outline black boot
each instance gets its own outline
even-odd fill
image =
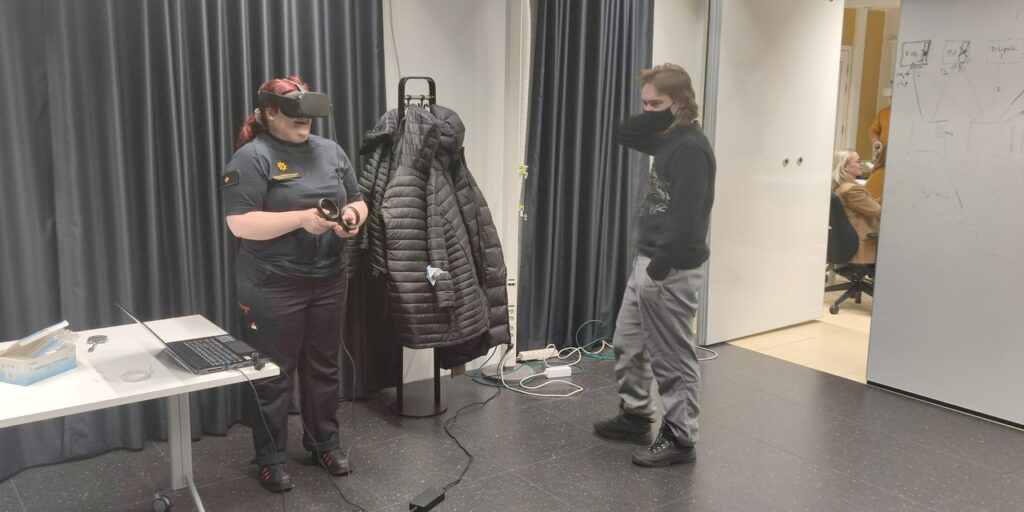
[[[633,463],[639,466],[653,468],[665,467],[670,465],[695,462],[696,456],[695,447],[681,445],[675,438],[667,424],[663,422],[662,426],[655,440],[646,448],[635,452],[632,459]]]
[[[622,410],[617,416],[606,420],[598,421],[593,423],[594,430],[597,435],[609,439],[626,441],[631,443],[644,445],[651,442],[651,425],[654,420],[650,417],[635,415]]]
[[[271,492],[278,493],[291,490],[293,486],[289,473],[285,472],[283,463],[276,463],[261,467],[258,476],[261,485],[267,490]]]
[[[336,447],[326,451],[311,453],[309,463],[323,467],[333,476],[343,476],[350,472],[349,460],[345,454],[341,449]]]

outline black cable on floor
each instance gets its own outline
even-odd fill
[[[363,507],[351,500],[349,500],[332,476],[327,470],[326,464],[323,462],[322,458],[313,456],[325,471],[325,473],[337,492],[345,502],[347,504],[355,508],[356,511],[361,512],[367,512]],[[300,414],[300,415],[306,434],[319,446],[320,442],[313,436],[305,421],[305,417]],[[348,449],[346,449],[346,460],[349,460],[350,445]],[[348,475],[351,475],[353,471],[350,464]],[[294,402],[291,402],[294,407]]]
[[[268,437],[272,444],[272,448],[275,454],[278,452],[273,436],[271,433],[263,413],[259,408],[259,400],[257,391],[253,383],[245,373],[240,368],[235,370],[244,377],[250,386],[253,392],[255,403],[256,401],[256,411],[262,421],[264,427]],[[282,511],[287,512],[285,497],[285,492],[280,492]]]
[[[475,402],[464,406],[457,411],[454,416],[445,421],[443,427],[445,432],[457,445],[465,454],[468,458],[465,466],[461,471],[460,475],[454,480],[443,487],[446,492],[460,483],[468,471],[474,459],[474,457],[449,429],[457,421],[459,414],[468,408],[479,405],[481,408],[498,396],[501,392],[501,388],[497,388],[497,390],[487,399],[481,402]]]
[[[331,475],[327,472],[327,477],[345,503],[355,508],[356,511],[363,512],[367,511],[362,507],[348,498],[340,488]],[[263,414],[258,411],[275,453],[277,453],[277,448]],[[259,403],[258,394],[253,383],[245,373],[239,369],[237,370],[246,379],[253,391],[257,404]],[[319,446],[319,441],[313,436],[305,421],[305,418],[300,414],[306,434]],[[281,493],[282,503],[282,509],[287,512],[285,505],[284,494],[286,493]],[[316,458],[322,468],[326,471],[326,466],[320,458]],[[346,451],[346,461],[348,457],[351,446]],[[295,406],[294,402],[289,399],[290,405]],[[353,368],[353,381],[355,380],[355,372]],[[353,471],[350,468],[349,475]],[[355,384],[353,383],[353,389]]]
[[[347,497],[337,484],[332,476],[328,471],[327,475],[332,484],[345,503],[353,507],[359,512],[367,512],[362,506],[347,498]],[[357,383],[356,362],[344,343],[342,341],[341,346],[352,364],[352,392],[354,396]],[[319,446],[319,442],[312,434],[305,421],[305,417],[300,414],[305,431],[315,443]],[[353,473],[349,456],[354,443],[348,446],[345,451],[345,459],[350,462],[349,475]],[[323,469],[327,470],[326,465],[320,457],[316,457],[320,465]],[[292,403],[293,407],[296,404]]]

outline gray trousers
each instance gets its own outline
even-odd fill
[[[704,283],[704,275],[701,269],[687,270],[673,269],[662,282],[655,284],[645,271],[651,259],[639,255],[634,262],[617,320],[614,338],[615,367],[618,389],[624,411],[634,415],[651,416],[655,413],[651,395],[652,379],[656,380],[661,398],[664,421],[681,444],[692,445],[698,441],[698,429],[700,370],[694,342],[693,323],[698,306],[697,293]]]

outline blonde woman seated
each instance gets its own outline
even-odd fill
[[[859,155],[854,150],[839,150],[834,153],[834,164],[832,174],[832,190],[840,199],[844,206],[845,212],[852,225],[858,234],[859,240],[858,251],[848,263],[855,264],[871,264],[876,262],[877,238],[868,238],[868,233],[877,233],[879,229],[881,210],[880,202],[872,197],[863,186],[855,182],[856,178],[861,176],[862,166]]]

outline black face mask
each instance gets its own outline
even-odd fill
[[[659,111],[650,111],[631,116],[616,129],[616,142],[645,153],[652,154],[657,150],[658,145],[664,142],[664,132],[669,129],[676,120],[671,108]]]
[[[633,116],[630,121],[631,128],[638,134],[653,134],[663,132],[669,128],[676,120],[675,116],[670,108],[659,111],[646,111],[640,114]]]

